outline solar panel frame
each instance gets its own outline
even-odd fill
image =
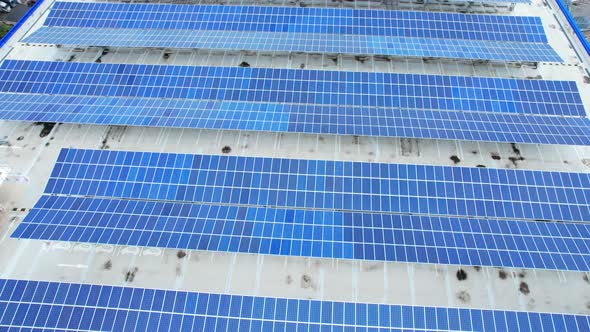
[[[266,330],[319,330],[327,328],[342,332],[357,329],[422,330],[462,330],[495,331],[505,329],[576,331],[590,328],[588,316],[570,314],[435,307],[343,302],[206,293],[131,287],[1,279],[0,284],[0,326],[8,329],[35,328],[74,330],[105,330],[132,331],[154,329],[161,331],[196,330]]]
[[[585,223],[542,222],[446,217],[287,209],[247,206],[199,204],[162,201],[142,201],[106,198],[55,196],[43,195],[19,225],[11,236],[17,238],[57,241],[81,242],[166,248],[325,258],[385,261],[472,266],[491,266],[580,271],[590,271],[590,225]]]

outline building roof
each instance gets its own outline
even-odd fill
[[[0,265],[3,279],[23,279],[256,296],[352,302],[573,314],[587,316],[590,312],[590,285],[588,271],[569,271],[565,269],[521,268],[389,261],[273,255],[202,250],[192,250],[13,238],[12,234],[43,194],[62,148],[257,157],[441,166],[590,173],[590,150],[587,144],[526,144],[502,141],[459,140],[246,130],[232,130],[105,125],[74,123],[36,123],[24,121],[0,121],[0,131],[10,145],[0,146],[0,160],[14,172],[28,177],[28,182],[5,182],[0,188],[0,203],[5,209],[0,215]],[[442,2],[419,4],[407,2],[337,2],[336,8],[363,7],[389,10],[393,8],[453,12],[473,11],[499,15],[539,17],[549,45],[563,61],[559,62],[508,62],[422,57],[392,57],[345,54],[194,49],[190,48],[99,47],[86,45],[50,45],[21,41],[32,37],[50,14],[54,1],[42,1],[0,50],[4,63],[13,60],[51,61],[82,63],[238,67],[245,63],[251,68],[298,69],[524,79],[530,81],[558,80],[575,82],[584,112],[590,109],[590,59],[556,2],[535,0],[530,3],[502,4],[475,3],[467,9],[463,3]],[[333,7],[332,3],[299,1],[268,3],[289,8],[294,6]]]

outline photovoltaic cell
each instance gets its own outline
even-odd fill
[[[43,27],[23,41],[31,43],[133,47],[205,48],[212,49],[236,50],[368,54],[396,56],[457,58],[462,59],[481,59],[503,61],[562,61],[547,42],[540,19],[535,17],[472,15],[440,13],[370,10],[257,6],[175,5],[57,2]]]
[[[466,216],[568,221],[590,221],[590,174],[499,169],[311,160],[155,153],[94,150],[62,149],[45,190],[47,194],[93,196],[192,202],[223,203],[278,207],[287,207],[359,211],[416,213],[434,215]]]
[[[524,221],[384,214],[315,210],[301,210],[248,206],[198,204],[179,202],[143,201],[103,198],[54,196],[44,195],[15,230],[13,237],[43,240],[96,243],[136,246],[294,256],[444,264],[586,271],[590,270],[590,225],[585,223],[529,222]]]
[[[10,330],[33,329],[139,331],[211,331],[215,330],[240,331],[318,331],[322,330],[345,331],[376,329],[394,331],[422,330],[433,331],[497,331],[501,330],[538,331],[582,331],[590,329],[588,316],[563,314],[414,306],[308,300],[191,292],[128,287],[2,279],[0,283],[0,327]]]
[[[590,145],[590,128],[578,90],[574,82],[525,80],[445,76],[304,70],[111,64],[22,61],[6,60],[0,67],[0,100],[0,118],[10,120],[217,129],[402,137],[457,139],[527,143],[565,144]],[[569,115],[547,117],[543,115]]]

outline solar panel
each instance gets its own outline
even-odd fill
[[[24,121],[89,124],[234,130],[246,130],[272,132],[400,137],[434,139],[453,139],[479,141],[551,144],[590,145],[590,120],[584,117],[555,117],[498,113],[435,111],[425,110],[407,110],[361,107],[303,105],[268,103],[209,101],[112,97],[107,98],[60,95],[49,95],[2,93],[0,97],[0,119]]]
[[[547,42],[540,18],[534,17],[476,15],[381,10],[255,6],[179,5],[57,2],[42,28],[23,41],[30,43],[48,43],[52,44],[133,47],[204,48],[208,49],[359,54],[420,57],[432,57],[536,62],[541,61],[563,62]]]
[[[45,190],[49,194],[168,200],[173,201],[241,204],[247,205],[382,212],[391,212],[548,220],[579,221],[590,221],[590,174],[499,169],[311,160],[137,152],[62,149]]]
[[[533,143],[590,145],[590,119],[578,117],[586,114],[575,82],[426,75],[228,67],[202,67],[22,61],[6,60],[0,67],[0,100],[2,104],[0,118],[10,120],[217,129],[426,138]],[[548,117],[539,115],[569,115],[574,117]]]
[[[43,240],[96,243],[136,246],[311,257],[483,266],[493,266],[584,271],[590,270],[590,256],[589,251],[590,225],[585,223],[531,222],[524,221],[365,213],[318,210],[304,210],[249,206],[197,204],[178,202],[130,200],[103,198],[53,196],[43,195],[13,233],[12,237]]]
[[[343,302],[205,293],[141,288],[53,282],[1,279],[0,284],[0,326],[12,329],[40,329],[138,331],[211,331],[215,330],[232,331],[348,331],[374,329],[449,331],[497,331],[501,330],[538,331],[581,331],[590,329],[588,316],[564,314],[415,306]]]
[[[502,40],[534,42],[547,42],[539,16],[525,16],[480,15],[449,13],[433,13],[418,11],[403,11],[368,9],[261,6],[194,5],[145,3],[141,4],[57,1],[45,22],[44,26],[111,28],[124,28],[190,30],[221,30],[225,29],[251,31],[282,32],[310,32],[344,34],[370,34],[390,36],[433,37],[437,38]],[[233,22],[230,27],[223,26],[223,22]]]
[[[585,116],[584,107],[575,81],[527,80],[477,77],[332,71],[291,69],[149,65],[7,60],[0,65],[0,91],[5,92],[94,96],[193,99],[253,102],[362,106],[390,108],[496,112],[532,114]]]

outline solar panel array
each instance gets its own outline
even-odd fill
[[[0,67],[0,91],[7,92],[45,94],[60,94],[90,96],[222,100],[238,102],[284,103],[330,105],[336,106],[341,105],[388,108],[496,112],[527,114],[585,116],[581,97],[574,81],[551,81],[453,76],[312,70],[257,68],[180,66],[88,63],[6,60]]]
[[[538,222],[439,216],[426,216],[296,209],[175,202],[130,200],[114,198],[76,197],[43,195],[35,206],[15,231],[12,237],[57,241],[80,242],[167,248],[326,258],[373,260],[480,266],[489,266],[586,271],[590,270],[590,225],[584,223]]]
[[[15,237],[50,240],[71,241],[298,256],[491,266],[522,267],[587,271],[590,263],[589,223],[539,223],[532,220],[590,221],[590,174],[490,169],[243,157],[64,149],[60,155],[41,199],[14,232]],[[508,220],[483,219],[492,217]]]
[[[475,15],[381,10],[255,6],[181,5],[74,2],[57,2],[43,26],[23,41],[30,43],[124,47],[188,48],[277,52],[296,52],[362,54],[411,57],[430,57],[525,62],[562,62],[561,57],[548,45],[540,18],[534,17]]]
[[[61,152],[42,196],[11,236],[18,238],[307,257],[583,271],[590,271],[590,174],[334,161],[65,149]],[[270,131],[277,132],[455,139],[504,142],[590,145],[589,120],[575,82],[429,75],[278,69],[112,64],[4,60],[0,66],[0,119],[91,124]],[[548,43],[540,18],[399,11],[255,6],[182,5],[70,2],[55,2],[43,26],[26,38],[24,42],[73,46],[204,49],[230,51],[293,52],[440,58],[513,62],[563,62]],[[0,330],[170,330],[287,331],[304,330],[416,330],[541,331],[590,330],[589,317],[560,314],[339,302],[0,279]],[[519,2],[527,0],[489,0]]]
[[[54,62],[7,60],[0,65],[0,118],[9,120],[216,129],[247,130],[304,133],[454,139],[535,143],[590,145],[590,120],[586,118],[582,100],[574,82],[427,75],[282,69],[145,65]]]
[[[35,281],[10,280],[0,279],[0,327],[11,329],[32,329],[140,331],[151,329],[159,331],[301,331],[349,331],[375,329],[393,331],[424,330],[435,331],[498,331],[502,330],[535,331],[582,331],[590,329],[590,323],[587,316],[577,315],[455,308],[392,305],[325,301],[204,293],[138,288]]]
[[[265,206],[362,211],[430,214],[568,221],[590,221],[590,174],[501,169],[330,161],[227,156],[197,155],[116,151],[63,149],[44,191],[49,194],[167,200],[190,202],[245,204]]]

